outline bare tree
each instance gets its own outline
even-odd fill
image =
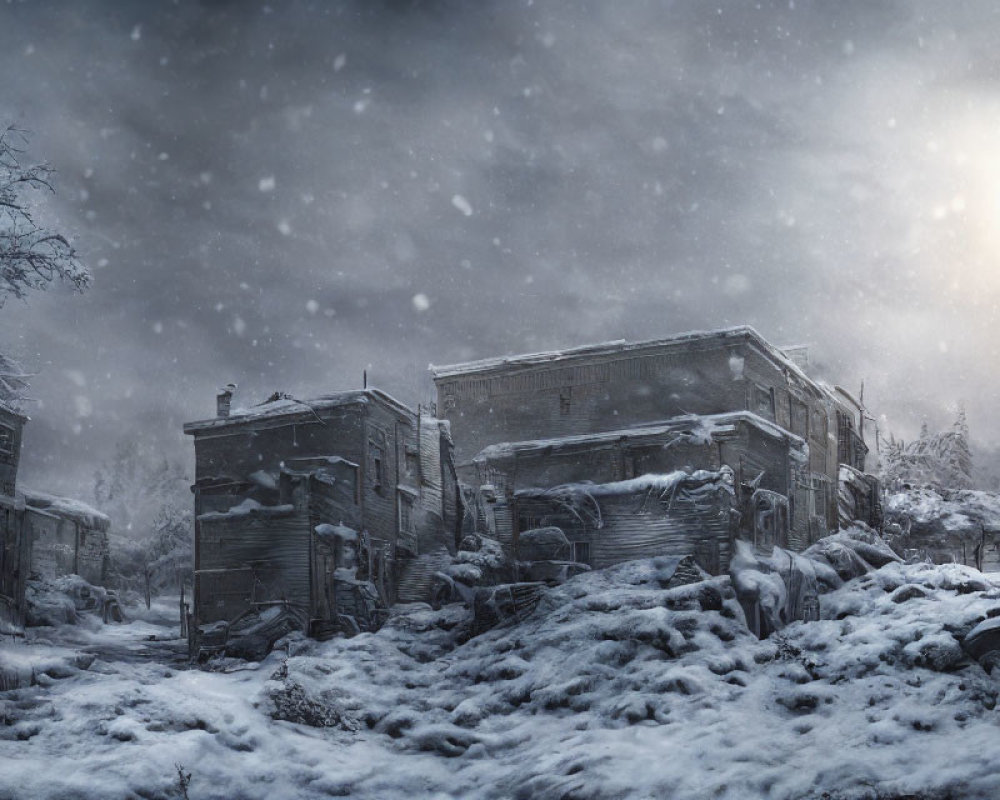
[[[46,163],[23,165],[28,138],[25,132],[11,126],[0,132],[0,307],[9,297],[24,298],[31,290],[42,290],[56,280],[66,281],[80,292],[87,287],[91,278],[89,271],[83,266],[70,242],[61,234],[36,223],[25,195],[28,190],[54,190],[51,181],[54,169]]]

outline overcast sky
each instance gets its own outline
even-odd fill
[[[179,431],[184,421],[212,416],[216,386],[234,380],[241,406],[281,389],[302,397],[360,386],[363,375],[412,405],[432,398],[426,365],[620,338],[655,338],[681,331],[750,323],[777,345],[808,343],[815,375],[855,390],[866,380],[866,399],[897,437],[949,425],[959,402],[966,404],[974,440],[1000,445],[997,309],[1000,272],[1000,6],[993,2],[582,2],[571,0],[444,2],[9,2],[0,5],[0,120],[32,131],[31,154],[56,166],[58,195],[44,204],[44,220],[71,235],[95,277],[86,296],[56,289],[0,309],[0,343],[36,371],[21,475],[25,484],[89,497],[92,472],[122,438],[136,437],[191,464],[192,448]]]

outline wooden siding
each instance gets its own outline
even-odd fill
[[[296,422],[267,419],[267,425],[244,422],[227,427],[211,429],[195,434],[196,475],[199,480],[210,478],[228,478],[243,480],[258,470],[268,470],[276,473],[281,463],[288,459],[335,455],[362,465],[366,453],[363,449],[363,405],[355,405],[322,412],[319,420],[314,417],[298,417]]]
[[[710,414],[748,410],[803,438],[808,446],[808,473],[825,475],[835,485],[838,474],[836,409],[844,406],[833,394],[809,380],[795,367],[780,360],[752,335],[738,338],[722,334],[664,348],[655,344],[643,353],[636,346],[622,345],[621,349],[574,355],[564,360],[491,366],[487,372],[450,373],[436,379],[439,408],[453,427],[460,476],[466,481],[483,480],[470,465],[473,456],[490,444],[610,431],[668,419],[683,413]],[[795,492],[788,466],[779,469],[774,459],[754,451],[742,461],[747,470],[764,467],[766,488],[786,494]],[[836,529],[836,504],[831,495],[815,515],[824,521],[802,524]],[[621,478],[644,469],[623,458],[617,465]],[[539,485],[551,485],[542,468],[537,468]],[[709,463],[727,463],[721,453]],[[739,470],[737,459],[729,454],[730,465]],[[611,472],[610,466],[594,465],[603,473]],[[552,468],[566,472],[565,466]]]
[[[741,373],[735,368],[744,345],[731,341],[723,347],[695,343],[683,349],[647,355],[624,352],[593,356],[591,363],[563,366],[547,364],[513,367],[507,375],[456,377],[438,380],[438,409],[451,423],[459,467],[466,465],[485,446],[498,442],[555,437],[611,430],[642,422],[660,421],[686,413],[713,414],[745,408],[745,395]]]
[[[289,512],[281,514],[276,513],[200,518],[200,562],[198,572],[198,619],[202,623],[225,619],[231,620],[248,607],[246,593],[240,589],[246,582],[240,576],[249,568],[254,576],[251,594],[254,602],[284,601],[308,613],[311,603],[310,576],[311,533],[307,514]]]
[[[601,527],[568,513],[564,509],[540,499],[517,498],[518,515],[530,517],[533,525],[561,527],[572,543],[589,544],[590,567],[598,569],[631,560],[659,556],[694,556],[702,568],[715,575],[728,569],[735,524],[732,494],[719,490],[707,497],[705,492],[688,492],[682,489],[670,497],[661,499],[646,492],[626,495],[601,496],[596,498],[600,509]]]
[[[106,532],[88,528],[76,522],[29,507],[24,512],[26,539],[30,544],[30,575],[35,578],[50,580],[69,574],[78,574],[91,584],[100,585],[106,580],[110,549],[108,536]]]
[[[29,570],[30,554],[30,541],[24,521],[25,510],[10,497],[0,495],[0,633],[12,633],[21,629],[24,622],[24,608],[25,588]]]
[[[30,567],[30,575],[34,578],[49,580],[75,572],[75,544],[76,534],[75,527],[55,516],[29,508],[25,512],[24,521],[31,544]]]
[[[23,434],[24,418],[1,406],[0,407],[0,424],[5,428],[4,445],[0,450],[0,494],[10,497],[14,496]]]

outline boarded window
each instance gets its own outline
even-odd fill
[[[400,492],[399,513],[399,527],[401,532],[408,533],[414,532],[413,521],[413,499],[406,493]]]
[[[775,406],[773,389],[756,384],[754,386],[754,395],[753,410],[759,415],[768,419],[774,420],[775,416]]]
[[[384,482],[384,448],[373,442],[369,442],[369,476],[372,488],[379,491],[382,487]]]
[[[805,403],[793,397],[790,402],[791,422],[791,432],[796,435],[804,439],[808,438],[808,431],[809,413],[808,408]]]
[[[814,498],[814,506],[813,513],[818,516],[826,517],[827,513],[827,506],[829,502],[828,485],[828,479],[825,475],[813,474],[812,479]]]

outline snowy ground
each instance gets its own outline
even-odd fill
[[[181,798],[176,763],[192,774],[189,798],[442,797],[478,798],[589,797],[752,798],[987,798],[1000,796],[1000,720],[995,709],[1000,683],[966,658],[956,642],[980,620],[1000,613],[1000,587],[967,567],[892,564],[821,598],[824,620],[795,624],[763,643],[746,633],[724,578],[677,589],[662,589],[655,563],[648,560],[578,577],[548,595],[529,620],[467,641],[466,612],[458,605],[436,612],[410,605],[379,633],[323,643],[296,641],[259,664],[228,663],[226,672],[187,669],[173,623],[174,603],[159,605],[146,619],[119,626],[86,625],[33,631],[33,642],[1,645],[0,672],[34,678],[33,685],[0,693],[0,798]]]

